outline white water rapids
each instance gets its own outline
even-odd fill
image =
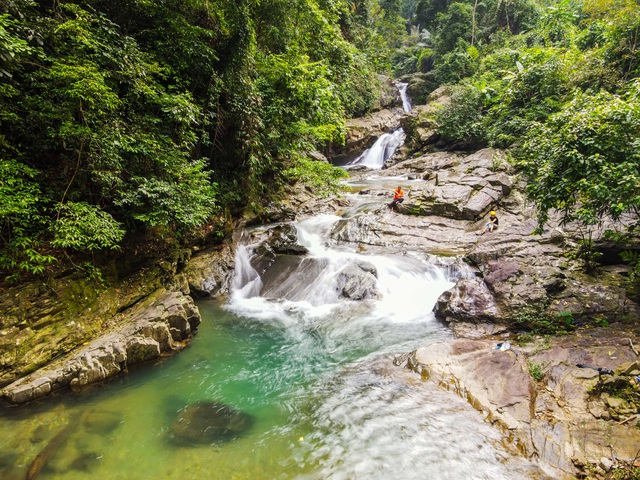
[[[278,280],[276,287],[263,281],[250,262],[256,258],[257,245],[245,245],[237,249],[235,289],[226,308],[242,318],[248,318],[280,330],[287,338],[287,364],[271,374],[277,379],[302,374],[305,381],[281,400],[291,406],[292,423],[310,423],[311,431],[293,451],[293,463],[309,467],[311,472],[292,477],[305,480],[398,479],[508,479],[541,478],[527,462],[508,453],[501,444],[500,433],[485,423],[481,415],[461,398],[420,380],[418,375],[393,365],[391,355],[408,352],[423,344],[450,338],[449,332],[435,320],[432,310],[439,295],[454,284],[455,279],[471,273],[462,265],[442,259],[420,258],[419,254],[395,255],[364,255],[342,248],[328,246],[331,229],[340,217],[321,215],[296,224],[298,241],[310,251],[304,260],[296,259],[297,267],[287,266],[288,277],[263,275],[265,279]],[[378,297],[354,302],[341,298],[336,283],[340,273],[353,262],[366,262],[376,267]],[[312,407],[302,408],[296,406],[303,398]]]

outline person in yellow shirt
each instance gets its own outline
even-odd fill
[[[496,228],[497,230],[499,222],[495,211],[491,211],[490,214],[488,221],[483,229],[478,235],[483,235],[488,232],[493,232]]]

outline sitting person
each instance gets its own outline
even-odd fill
[[[493,232],[496,228],[497,230],[499,222],[495,211],[491,211],[490,216],[488,221],[483,229],[478,235],[483,235],[488,232]]]
[[[398,188],[394,190],[394,197],[390,205],[390,209],[393,210],[395,206],[399,203],[402,203],[404,200],[404,193],[401,188],[402,187],[398,187]]]

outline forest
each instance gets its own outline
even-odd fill
[[[308,153],[344,139],[345,120],[375,110],[382,86],[380,75],[410,79],[416,104],[441,85],[452,86],[452,103],[436,115],[441,148],[468,150],[491,146],[505,149],[528,182],[527,192],[537,206],[540,229],[557,210],[565,222],[578,222],[595,229],[606,218],[621,222],[609,238],[629,245],[625,260],[633,266],[630,281],[640,280],[637,233],[640,217],[640,53],[638,49],[640,6],[633,0],[133,0],[5,0],[0,7],[0,272],[3,282],[16,282],[73,268],[99,277],[108,263],[119,260],[118,269],[136,268],[122,260],[139,251],[137,266],[169,256],[180,246],[221,242],[241,216],[258,218],[267,204],[280,198],[286,186],[299,180],[316,187],[319,194],[335,194],[344,171],[311,159]],[[587,247],[583,251],[586,260],[597,253]]]

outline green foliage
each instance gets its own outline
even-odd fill
[[[436,76],[440,84],[455,84],[467,77],[471,76],[477,67],[477,50],[462,39],[458,39],[455,49],[443,55],[443,56],[436,69]]]
[[[13,279],[18,278],[21,273],[36,274],[42,274],[47,266],[56,260],[52,255],[39,251],[42,241],[40,231],[46,223],[46,218],[40,213],[44,199],[40,188],[35,180],[38,175],[37,171],[14,160],[0,159],[0,270],[10,274]]]
[[[105,249],[117,249],[124,236],[125,232],[118,223],[107,213],[102,211],[99,207],[82,202],[77,203],[67,203],[59,206],[57,218],[52,227],[53,235],[52,246],[79,251],[95,251]]]
[[[603,92],[595,95],[580,93],[557,114],[552,116],[546,124],[539,124],[528,133],[520,154],[522,160],[520,165],[529,178],[528,191],[538,205],[538,216],[540,227],[547,222],[550,210],[556,209],[562,212],[562,223],[577,220],[586,225],[596,225],[605,215],[617,220],[625,213],[631,212],[637,215],[640,204],[640,181],[638,143],[640,128],[639,85],[636,81],[625,96],[618,96]]]
[[[300,158],[295,161],[295,165],[282,173],[289,182],[299,181],[310,188],[317,195],[324,196],[335,195],[343,188],[340,182],[344,178],[348,177],[348,173],[342,168],[335,167],[328,163],[320,161],[316,161],[306,158]]]
[[[530,376],[537,382],[541,382],[544,378],[544,371],[543,367],[539,363],[532,361],[528,361],[528,367]]]
[[[575,329],[573,314],[570,312],[561,312],[554,314],[547,313],[546,307],[540,306],[528,306],[520,308],[516,311],[512,319],[513,323],[516,328],[531,332],[534,334],[551,334],[558,335],[565,334]]]
[[[469,43],[471,39],[471,29],[472,5],[455,2],[448,5],[446,11],[437,15],[436,21],[438,26],[435,32],[435,37],[433,42],[436,55],[440,57],[455,49],[460,40]]]
[[[585,234],[583,233],[580,241],[577,247],[567,255],[568,258],[582,261],[586,272],[591,273],[595,271],[597,267],[597,260],[602,257],[602,253],[596,250],[593,240],[593,232],[590,228]]]
[[[51,10],[28,0],[12,0],[0,7],[0,157],[11,173],[0,185],[2,233],[0,268],[12,274],[21,270],[39,274],[60,249],[78,252],[116,249],[124,238],[144,238],[150,232],[162,231],[168,246],[205,234],[208,239],[225,232],[229,213],[240,214],[245,205],[267,203],[296,172],[312,183],[323,177],[326,188],[334,189],[334,173],[292,160],[329,142],[339,143],[343,140],[345,117],[364,114],[377,104],[382,85],[377,74],[390,71],[391,52],[402,44],[405,28],[400,14],[407,3],[402,1],[294,0],[223,0],[216,2],[188,0],[162,2],[90,0],[56,3]]]
[[[478,89],[471,85],[452,87],[451,100],[450,104],[443,107],[436,113],[436,121],[438,125],[438,130],[443,139],[459,148],[479,147],[483,145],[485,134],[482,119],[483,95]]]
[[[640,294],[640,252],[629,250],[621,252],[622,260],[630,266],[630,270],[628,275],[627,282],[628,287],[637,299]]]

